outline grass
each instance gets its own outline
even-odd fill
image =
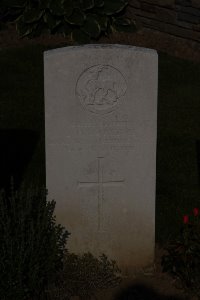
[[[163,53],[159,53],[159,72],[158,95],[158,130],[157,153],[156,232],[156,241],[162,244],[168,238],[176,235],[180,224],[182,221],[182,215],[191,211],[194,206],[200,207],[199,171],[198,168],[200,154],[197,153],[197,148],[200,138],[200,100],[199,102],[200,88],[199,82],[200,74],[200,64],[172,57]],[[0,65],[2,76],[0,83],[1,96],[0,99],[0,129],[30,130],[38,133],[38,138],[33,155],[30,157],[23,174],[26,181],[41,184],[45,184],[45,164],[44,119],[43,72],[43,52],[51,47],[35,46],[27,46],[23,48],[0,50]]]

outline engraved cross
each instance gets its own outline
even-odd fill
[[[104,186],[110,186],[108,187],[114,186],[118,186],[124,183],[124,179],[118,180],[104,180],[103,177],[103,167],[102,162],[104,158],[105,157],[97,157],[98,169],[97,167],[98,175],[97,173],[98,176],[96,181],[79,181],[78,184],[79,187],[88,188],[92,188],[90,187],[97,186],[98,188],[98,230],[100,230],[101,226],[102,207],[103,206],[104,194]]]

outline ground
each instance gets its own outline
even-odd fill
[[[122,288],[98,293],[98,299],[112,299],[114,294],[123,293],[116,298],[120,300],[143,299],[184,299],[186,296],[183,291],[175,287],[176,283],[171,277],[162,272],[160,263],[164,250],[157,245],[156,244],[155,255],[155,262],[154,269],[149,272],[143,273],[132,278],[123,281]],[[140,46],[154,49],[165,52],[173,56],[198,62],[200,62],[200,43],[189,41],[156,31],[151,31],[147,29],[140,29],[138,32],[130,34],[114,34],[108,38],[106,37],[102,38],[98,43],[111,43],[128,44],[136,46]],[[61,36],[44,36],[32,39],[19,39],[14,25],[11,25],[5,30],[0,31],[0,50],[5,48],[22,47],[28,44],[55,45],[55,47],[69,45],[70,41]],[[128,286],[132,286],[132,289],[127,289]],[[138,284],[143,286],[135,286]]]
[[[187,300],[185,299],[195,300],[195,298],[190,297],[185,294],[178,286],[178,282],[170,276],[162,272],[161,261],[162,256],[167,252],[158,245],[156,245],[155,250],[155,259],[154,268],[151,270],[147,270],[144,272],[134,276],[132,278],[128,278],[124,280],[119,288],[103,292],[98,294],[98,300],[159,300],[167,300],[171,299],[176,300]]]

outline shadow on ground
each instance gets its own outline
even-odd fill
[[[167,295],[163,295],[158,293],[153,289],[142,284],[133,284],[135,285],[131,285],[119,292],[113,299],[114,300],[184,300],[182,299],[186,300],[188,298],[177,297],[179,296]]]

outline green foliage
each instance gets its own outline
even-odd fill
[[[34,188],[25,189],[23,186],[19,191],[15,191],[12,183],[9,193],[1,189],[0,196],[0,300],[26,300],[35,299],[39,300],[48,299],[68,300],[72,296],[78,296],[82,299],[90,299],[98,289],[104,289],[118,285],[121,280],[120,272],[114,260],[109,261],[107,257],[103,254],[99,258],[95,258],[92,254],[88,253],[81,255],[77,255],[68,252],[65,248],[66,240],[70,234],[59,224],[55,226],[55,216],[53,216],[55,205],[55,201],[47,202],[46,197],[48,192],[44,189]]]
[[[200,297],[200,238],[199,240],[200,232],[200,218],[197,207],[193,210],[195,215],[191,216],[189,221],[189,216],[184,216],[184,225],[181,229],[181,232],[178,240],[170,242],[166,249],[168,252],[168,254],[162,257],[162,262],[163,272],[167,272],[173,276],[176,280],[178,287],[183,289],[190,294]]]
[[[47,192],[43,189],[30,188],[26,190],[22,187],[20,191],[15,191],[12,184],[10,192],[1,191],[0,196],[0,299],[4,300],[25,299],[39,298],[48,284],[55,281],[55,275],[57,270],[61,270],[63,267],[66,240],[69,234],[61,225],[55,225],[55,217],[52,215],[55,207],[55,201],[47,202],[46,199]]]
[[[78,296],[83,300],[89,300],[94,297],[97,290],[100,290],[114,287],[118,285],[121,281],[121,273],[114,260],[109,261],[107,257],[103,254],[98,258],[94,257],[91,253],[86,253],[82,255],[76,255],[72,253],[68,253],[65,257],[64,268],[59,277],[57,284],[49,287],[46,292],[48,296],[48,299],[63,300],[67,300],[74,296]]]
[[[21,37],[27,36],[32,37],[47,31],[52,34],[57,33],[61,33],[65,36],[70,35],[74,42],[81,43],[87,43],[93,39],[98,39],[103,33],[107,34],[114,31],[132,31],[136,29],[135,22],[125,17],[125,12],[128,5],[128,0],[3,0],[0,9],[4,11],[4,19],[8,21],[12,20],[16,22],[17,30]]]

